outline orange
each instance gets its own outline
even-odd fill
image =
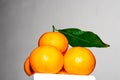
[[[46,45],[47,46],[41,46],[36,48],[31,52],[30,57],[30,63],[32,68],[34,72],[41,73],[57,73],[62,69],[63,65],[63,56],[61,52],[56,48],[55,47]]]
[[[64,67],[67,72],[71,74],[88,75],[94,70],[96,64],[96,60],[94,55],[93,54],[89,49],[82,47],[74,47],[70,48],[65,54],[64,57]]]
[[[62,33],[58,32],[47,32],[43,34],[42,34],[38,41],[38,46],[45,45],[51,45],[55,47],[62,52],[65,52],[67,50],[68,46],[68,40],[67,39]]]
[[[27,75],[30,76],[34,73],[33,70],[32,70],[29,62],[29,58],[27,58],[24,63],[24,70]]]

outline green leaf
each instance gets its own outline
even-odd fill
[[[58,30],[54,28],[56,27],[53,26],[54,30],[58,31],[58,32],[62,33],[66,36],[68,40],[70,45],[73,47],[74,46],[89,47],[109,47],[109,45],[103,42],[98,35],[90,31],[84,31],[77,28],[73,28],[59,29]]]

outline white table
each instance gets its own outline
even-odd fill
[[[29,80],[96,80],[94,76],[92,75],[75,75],[61,74],[46,74],[40,73],[36,73],[32,76],[31,76]]]

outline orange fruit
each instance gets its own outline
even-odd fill
[[[41,73],[56,73],[60,71],[63,66],[63,56],[61,52],[56,48],[55,47],[46,45],[47,46],[41,46],[36,48],[31,52],[30,57],[30,63],[32,68],[34,72]]]
[[[68,40],[67,39],[62,33],[58,32],[47,32],[43,34],[42,34],[38,41],[38,46],[45,45],[51,45],[55,47],[62,52],[65,52],[67,50],[68,46]]]
[[[32,70],[29,62],[29,58],[27,58],[24,63],[24,70],[27,75],[30,76],[34,73],[33,70]]]
[[[74,47],[70,48],[65,54],[64,57],[64,67],[67,72],[71,74],[88,75],[94,70],[96,64],[96,60],[94,55],[93,54],[89,49],[82,47]]]

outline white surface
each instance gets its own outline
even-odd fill
[[[38,73],[34,74],[31,78],[33,80],[96,80],[94,76],[90,75],[86,76],[88,75],[74,75],[60,74],[45,74]]]

